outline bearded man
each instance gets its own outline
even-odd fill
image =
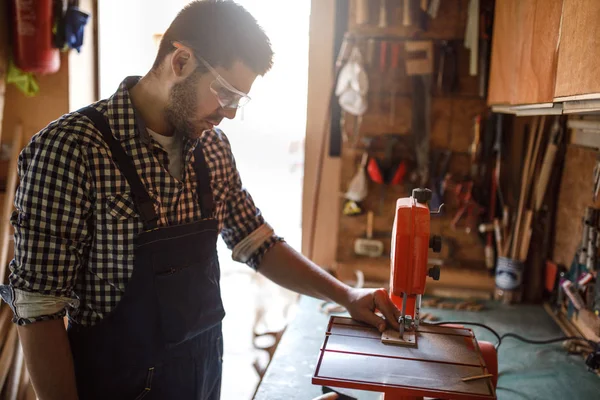
[[[250,100],[248,94],[256,77],[271,69],[273,54],[269,40],[254,18],[241,6],[231,1],[206,0],[192,2],[182,9],[163,36],[154,65],[144,77],[126,77],[114,95],[56,120],[34,136],[20,155],[18,167],[20,181],[11,222],[15,229],[15,258],[11,261],[9,285],[0,287],[2,298],[11,306],[36,394],[40,400],[107,399],[219,399],[223,349],[221,322],[225,315],[220,294],[220,272],[215,244],[219,233],[238,262],[245,263],[281,286],[309,296],[333,301],[345,306],[353,317],[382,329],[388,324],[397,329],[398,311],[383,290],[355,290],[337,280],[285,243],[264,219],[240,179],[227,137],[217,127],[223,118],[234,118],[238,109]],[[386,319],[375,314],[377,308]]]

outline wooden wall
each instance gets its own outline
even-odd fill
[[[328,157],[329,153],[326,148],[323,166],[318,165],[319,154],[322,150],[321,145],[324,136],[328,135],[325,128],[330,89],[333,83],[333,54],[335,7],[335,1],[311,0],[310,22],[307,123],[305,142],[305,152],[302,217],[302,252],[306,255],[311,255],[310,245],[314,243],[311,260],[328,269],[334,264],[338,226],[338,218],[340,210],[338,192],[341,162],[339,158]],[[320,167],[322,176],[320,186],[317,207],[312,206],[316,188],[316,178]],[[311,242],[312,218],[316,212],[316,225],[315,238]]]
[[[553,259],[556,263],[561,263],[569,267],[573,259],[575,252],[580,245],[583,226],[582,221],[586,207],[600,207],[600,201],[594,203],[592,199],[593,181],[593,170],[596,163],[596,157],[600,154],[597,149],[593,149],[570,144],[567,148],[559,193],[558,194],[558,201]]]
[[[468,174],[470,169],[469,147],[473,139],[474,118],[486,112],[486,101],[478,96],[478,76],[469,76],[469,53],[463,46],[468,4],[468,0],[442,1],[437,18],[430,21],[428,31],[418,32],[416,26],[404,27],[401,22],[401,10],[388,11],[390,25],[386,28],[355,24],[356,1],[351,1],[349,28],[359,39],[382,35],[391,40],[405,40],[411,38],[433,39],[435,49],[434,82],[439,61],[439,46],[442,40],[452,41],[458,57],[457,85],[455,91],[450,94],[439,92],[434,83],[431,116],[431,150],[452,150],[452,156],[449,172],[458,178]],[[383,213],[379,214],[381,186],[369,181],[369,194],[363,205],[365,209],[375,211],[374,235],[385,243],[385,255],[377,259],[360,258],[353,253],[354,239],[365,236],[366,216],[345,216],[339,213],[339,233],[337,238],[336,263],[338,271],[342,276],[352,275],[349,271],[360,269],[373,279],[389,280],[389,251],[394,209],[396,198],[410,196],[410,186],[389,186],[386,192]],[[361,137],[373,137],[375,142],[382,141],[392,133],[410,141],[412,97],[410,79],[404,72],[402,51],[399,71],[395,74],[397,92],[394,125],[388,125],[391,98],[390,91],[393,75],[379,72],[377,48],[375,65],[368,67],[370,92],[369,97],[369,109],[365,115],[360,130]],[[444,216],[432,218],[432,233],[438,234],[455,243],[453,259],[456,266],[466,270],[476,270],[485,273],[483,243],[476,233],[467,234],[464,229],[451,229],[450,222],[457,208],[452,196],[448,196]],[[363,153],[366,149],[365,145],[344,142],[342,154],[341,178],[339,192],[344,193],[356,171]],[[371,20],[376,25],[379,2],[370,2]],[[383,150],[376,145],[368,152],[372,156],[383,157]],[[410,148],[404,152],[399,150],[398,158],[411,157]],[[347,130],[351,133],[354,120],[350,118]],[[483,286],[490,289],[490,280],[486,279]],[[341,208],[344,199],[338,197],[337,201]],[[442,254],[448,256],[447,249]]]

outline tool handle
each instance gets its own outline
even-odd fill
[[[375,58],[375,39],[371,38],[367,40],[367,44],[366,57],[367,63],[371,68],[374,64]]]
[[[357,0],[356,15],[356,24],[359,25],[363,25],[368,23],[369,21],[369,4],[368,0]]]
[[[400,52],[401,44],[400,42],[396,42],[391,45],[391,56],[390,65],[391,69],[397,69],[399,64],[399,56]]]
[[[408,26],[412,25],[411,7],[410,2],[413,0],[404,0],[403,3],[403,24],[404,26]]]
[[[367,239],[372,239],[373,233],[373,220],[374,216],[373,211],[368,211],[367,216],[367,222],[366,233]]]
[[[380,0],[380,7],[379,22],[378,27],[383,28],[387,27],[387,18],[386,1],[384,0]]]
[[[382,40],[380,44],[380,70],[383,74],[384,70],[385,72],[387,53],[387,48],[388,44],[386,40]]]

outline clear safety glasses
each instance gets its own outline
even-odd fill
[[[215,78],[210,85],[210,90],[217,99],[222,108],[231,109],[238,109],[244,106],[250,101],[250,97],[245,93],[238,90],[234,87],[226,80],[205,60],[190,50],[190,51],[209,71]],[[178,42],[172,42],[173,46],[182,49],[184,46],[191,50],[190,47]]]

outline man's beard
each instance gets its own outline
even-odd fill
[[[197,137],[200,132],[196,132],[196,128],[194,124],[196,120],[197,106],[198,102],[196,90],[197,82],[201,74],[197,70],[181,82],[176,84],[172,87],[169,98],[169,103],[165,111],[167,122],[173,130],[175,135],[181,137],[188,137],[192,138]]]

